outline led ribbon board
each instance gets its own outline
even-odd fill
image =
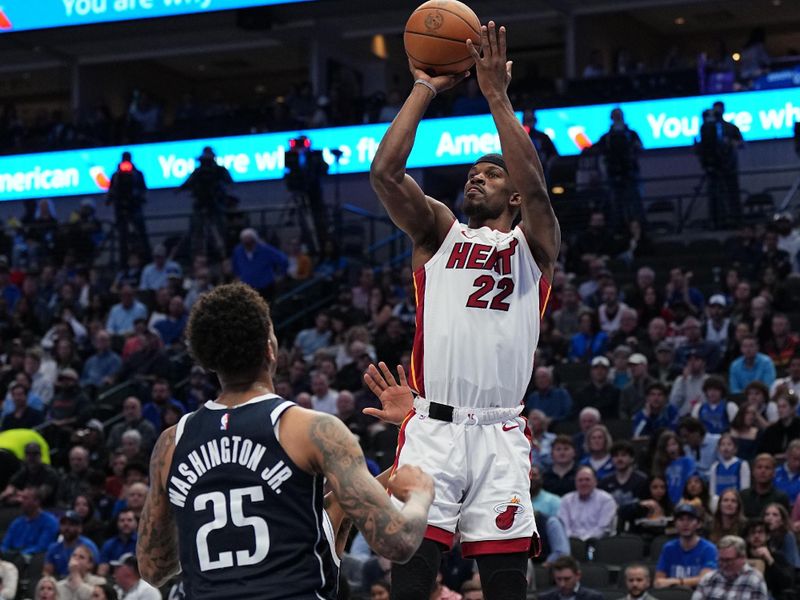
[[[197,165],[196,159],[204,146],[211,146],[217,154],[217,160],[229,169],[235,182],[246,182],[278,179],[284,177],[284,156],[289,140],[303,134],[310,138],[313,149],[322,149],[332,175],[367,172],[378,145],[389,125],[380,124],[285,132],[31,154],[0,157],[0,201],[104,193],[125,149],[130,151],[135,165],[142,171],[149,189],[176,187],[185,180]],[[639,133],[645,149],[660,149],[692,145],[699,132],[702,111],[718,100],[725,102],[727,119],[738,124],[746,141],[793,137],[794,121],[800,121],[800,88],[785,89],[614,104],[548,109],[537,111],[538,127],[549,133],[561,155],[575,155],[582,148],[595,142],[608,130],[610,110],[617,106],[623,109],[628,125]],[[408,166],[414,168],[467,164],[485,153],[502,151],[491,115],[426,120],[421,123]],[[330,150],[338,148],[342,153],[338,167]]]

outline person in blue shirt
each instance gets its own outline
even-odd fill
[[[607,333],[601,330],[599,324],[597,314],[589,309],[579,314],[579,332],[573,336],[570,341],[569,358],[574,361],[578,361],[589,362],[592,358],[602,355],[605,351],[609,340]]]
[[[96,388],[102,388],[112,384],[115,376],[122,366],[122,360],[120,356],[111,349],[111,337],[108,331],[101,330],[96,333],[94,340],[95,353],[89,357],[83,367],[81,379],[81,385],[86,386],[93,386]]]
[[[41,510],[41,497],[39,489],[31,486],[23,489],[19,494],[20,504],[22,515],[13,520],[0,545],[0,550],[5,553],[16,552],[26,555],[30,555],[45,552],[56,539],[59,529],[58,520],[51,514]]]
[[[696,508],[692,504],[682,503],[675,508],[675,524],[679,538],[666,543],[663,547],[657,563],[654,584],[654,588],[662,588],[679,586],[692,588],[696,587],[702,577],[717,568],[718,554],[716,546],[709,541],[700,537],[697,532],[701,524],[700,516]]]
[[[713,463],[718,460],[719,456],[717,451],[720,435],[707,432],[705,427],[701,420],[688,416],[682,418],[677,425],[677,433],[683,444],[684,455],[692,457],[695,462],[697,471],[704,479],[708,479],[710,470]]]
[[[741,393],[752,381],[760,381],[768,387],[772,386],[776,378],[775,366],[769,356],[759,352],[758,342],[755,336],[750,335],[743,338],[740,345],[742,356],[733,361],[729,370],[729,386],[731,394]]]
[[[528,412],[534,409],[540,409],[549,419],[560,420],[566,419],[572,411],[572,398],[566,389],[553,385],[552,370],[548,367],[536,367],[534,374],[534,390],[528,396],[525,403],[525,411]]]
[[[277,276],[282,276],[286,273],[288,266],[288,257],[278,249],[261,241],[253,228],[245,228],[240,235],[240,243],[234,250],[232,257],[232,265],[233,271],[240,281],[249,285],[267,297],[273,293]]]
[[[713,495],[721,496],[726,489],[733,489],[737,492],[750,487],[751,475],[749,463],[736,456],[737,448],[736,440],[728,433],[724,433],[719,437],[718,448],[719,460],[713,463],[709,473],[709,489]]]
[[[170,298],[167,317],[158,321],[154,327],[166,347],[181,342],[188,319],[185,308],[183,299],[177,295]]]
[[[794,439],[789,444],[787,448],[785,462],[775,470],[774,484],[776,488],[786,493],[789,497],[790,505],[793,506],[797,497],[800,492],[800,439]]]
[[[61,539],[51,544],[47,550],[43,571],[44,575],[51,575],[61,579],[69,574],[69,560],[74,549],[79,545],[83,545],[89,548],[92,552],[95,565],[99,559],[99,551],[93,541],[82,535],[82,520],[79,514],[71,509],[63,514],[60,520],[60,529]]]
[[[668,403],[668,388],[660,382],[650,383],[646,390],[644,407],[633,415],[633,438],[651,436],[662,429],[674,429],[678,416],[678,411],[674,405]]]
[[[730,426],[738,411],[738,406],[733,402],[727,401],[727,387],[722,377],[711,375],[704,381],[702,387],[705,399],[693,407],[691,414],[702,422],[708,432],[714,434],[720,434],[729,430]]]
[[[179,264],[174,261],[167,259],[167,253],[166,248],[162,245],[157,245],[153,251],[153,262],[146,265],[142,271],[139,289],[155,291],[163,287],[167,287],[169,278],[172,277],[182,278],[182,270]]]
[[[133,288],[128,285],[124,285],[120,291],[120,302],[112,306],[106,324],[106,329],[113,335],[126,335],[133,332],[135,322],[139,319],[147,319],[148,311],[144,304],[135,299],[135,294]]]
[[[135,553],[137,538],[137,529],[138,523],[135,514],[132,510],[122,510],[117,517],[117,535],[105,541],[102,546],[100,553],[100,563],[98,567],[98,575],[102,576],[106,576],[110,573],[112,561],[118,561],[120,557],[127,553]]]
[[[614,473],[615,469],[610,450],[613,440],[606,426],[600,424],[592,426],[586,433],[585,438],[584,447],[586,454],[580,461],[580,465],[587,465],[591,467],[595,473],[598,481]]]
[[[685,456],[677,434],[671,431],[663,431],[658,439],[656,450],[653,461],[653,468],[655,473],[662,474],[667,483],[669,496],[672,503],[677,504],[680,500],[688,477],[696,472],[696,463],[691,457]]]

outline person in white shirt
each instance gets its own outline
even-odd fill
[[[121,556],[118,561],[112,561],[110,565],[114,566],[114,577],[121,600],[161,600],[162,596],[158,589],[155,588],[141,579],[138,567],[138,562],[135,555],[131,553],[126,553]]]
[[[584,540],[605,537],[613,531],[617,510],[617,506],[614,499],[609,493],[597,488],[597,480],[594,472],[591,467],[583,466],[578,468],[575,480],[576,491],[566,494],[562,499],[557,515],[563,523],[568,536]]]
[[[777,391],[784,385],[788,391],[798,397],[800,397],[800,356],[793,356],[790,360],[788,368],[788,375],[782,378],[776,379],[770,389],[770,397],[775,397]]]
[[[328,377],[324,373],[318,372],[312,378],[311,386],[313,394],[311,398],[312,405],[314,410],[334,415],[336,414],[336,404],[338,396],[338,390],[331,389],[329,386],[330,382]]]
[[[598,308],[598,315],[601,329],[610,335],[616,332],[620,327],[621,316],[630,308],[624,303],[619,301],[619,293],[616,284],[612,283],[607,283],[602,290],[602,296],[603,302]]]
[[[703,391],[703,386],[708,376],[705,370],[705,356],[694,348],[687,353],[687,363],[682,373],[674,382],[670,395],[669,401],[678,411],[678,415],[682,417],[689,414],[705,400],[705,395]]]
[[[729,337],[731,337],[731,320],[725,316],[725,311],[727,303],[725,296],[721,294],[713,294],[709,300],[707,308],[707,314],[708,318],[703,326],[704,336],[705,341],[719,345],[720,353],[724,354],[727,349]]]

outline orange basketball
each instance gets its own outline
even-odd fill
[[[440,75],[463,72],[471,68],[474,62],[465,42],[469,38],[479,47],[481,25],[477,16],[468,6],[457,0],[429,0],[418,7],[412,14],[406,24],[404,34],[404,43],[406,52],[414,66],[429,73]]]

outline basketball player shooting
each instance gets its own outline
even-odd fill
[[[515,115],[507,94],[513,66],[506,59],[506,29],[491,22],[481,28],[480,49],[467,40],[467,48],[474,58],[479,86],[488,102],[499,136],[502,153],[482,156],[470,168],[464,188],[463,209],[470,221],[464,226],[444,204],[426,195],[405,170],[419,124],[433,96],[459,83],[467,74],[431,76],[410,66],[416,84],[381,143],[371,167],[371,183],[394,223],[411,237],[417,312],[410,384],[420,394],[401,428],[396,465],[417,464],[434,477],[435,495],[423,543],[408,564],[392,566],[393,598],[411,600],[427,599],[439,568],[442,551],[451,548],[456,530],[460,531],[463,556],[477,558],[484,594],[489,600],[525,598],[527,557],[535,525],[529,492],[530,446],[520,414],[538,340],[541,313],[545,308],[560,243],[560,228],[548,198],[543,171],[532,142]],[[521,212],[522,221],[518,227],[511,227]]]
[[[137,554],[143,579],[158,587],[182,570],[186,597],[194,600],[287,598],[325,600],[337,598],[338,561],[334,536],[345,518],[357,526],[374,551],[395,561],[408,561],[422,540],[433,495],[432,478],[417,467],[407,466],[380,483],[371,477],[356,439],[338,418],[302,408],[274,394],[273,380],[277,351],[268,305],[255,290],[243,284],[221,285],[203,296],[191,310],[186,336],[196,362],[219,377],[222,394],[162,433],[151,457],[151,485],[140,520]],[[323,484],[326,479],[338,502],[335,529],[324,509]],[[401,510],[393,506],[381,483],[405,503]]]

